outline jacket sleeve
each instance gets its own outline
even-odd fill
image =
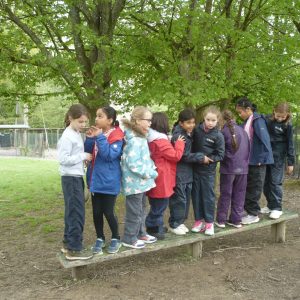
[[[185,143],[182,141],[176,141],[173,148],[173,145],[168,141],[166,139],[164,145],[161,146],[159,150],[160,150],[162,157],[170,161],[177,162],[181,159],[182,156],[184,151]]]
[[[261,163],[263,163],[265,160],[266,152],[269,156],[270,155],[273,157],[272,147],[271,146],[270,137],[268,132],[267,125],[264,119],[263,118],[259,118],[254,121],[253,128],[255,132],[255,133],[263,145],[264,145],[265,151],[264,151],[257,157],[257,161]]]
[[[123,141],[121,140],[115,142],[111,144],[110,145],[106,137],[102,134],[101,134],[96,137],[96,143],[99,150],[97,154],[97,156],[98,156],[105,161],[112,161],[121,157],[122,153],[122,149]]]
[[[63,165],[67,165],[71,166],[81,162],[86,159],[87,154],[83,152],[75,155],[71,155],[72,151],[72,141],[67,138],[65,138],[60,141],[58,149],[58,159],[60,164]]]
[[[295,163],[295,153],[293,139],[293,129],[291,124],[288,124],[287,131],[287,162],[288,166],[293,166]]]
[[[224,157],[225,153],[225,142],[223,134],[220,133],[216,141],[216,148],[211,156],[210,154],[209,157],[210,158],[215,162],[222,161]]]
[[[128,168],[131,172],[144,179],[155,178],[156,178],[158,174],[156,170],[154,169],[156,168],[153,161],[151,160],[149,150],[144,148],[149,146],[147,144],[145,145],[139,144],[139,145],[131,147],[125,157],[125,162]],[[143,163],[146,161],[148,163]],[[149,162],[150,159],[150,164]]]
[[[92,154],[93,153],[93,149],[95,141],[95,138],[87,137],[86,138],[86,139],[84,143],[84,148],[85,152]]]

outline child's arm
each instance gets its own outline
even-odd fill
[[[58,152],[58,159],[60,164],[65,165],[74,165],[81,162],[85,160],[91,160],[92,156],[90,153],[88,153],[82,152],[75,155],[71,155],[72,151],[72,141],[67,138],[64,139],[60,141]]]
[[[293,129],[291,125],[289,124],[288,123],[287,132],[287,172],[288,174],[292,174],[295,162],[295,153],[293,139]]]
[[[106,137],[102,134],[101,134],[96,137],[96,143],[99,150],[97,154],[100,158],[106,161],[112,161],[121,157],[122,153],[123,140],[119,140],[111,144],[110,145]]]
[[[95,138],[91,137],[89,137],[87,136],[85,141],[84,144],[84,148],[85,152],[92,153],[93,153],[93,149],[95,141]]]
[[[185,144],[183,140],[179,140],[175,141],[174,146],[167,140],[165,140],[165,143],[159,149],[161,153],[162,157],[170,161],[177,162],[180,160],[183,154],[184,150]]]
[[[217,141],[216,139],[216,148],[212,155],[209,156],[213,161],[214,162],[222,161],[224,157],[225,153],[225,142],[223,134],[221,134],[218,137]]]

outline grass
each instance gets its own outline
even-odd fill
[[[60,177],[58,171],[58,163],[54,161],[14,158],[0,158],[0,172],[1,176],[0,185],[0,216],[1,220],[10,220],[15,222],[15,224],[21,227],[26,231],[30,231],[39,228],[42,232],[47,233],[59,230],[57,224],[57,220],[63,220],[63,198],[61,190]]]

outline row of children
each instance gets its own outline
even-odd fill
[[[188,216],[190,201],[192,197],[195,222],[190,231],[195,232],[203,232],[208,235],[214,235],[214,223],[222,229],[227,225],[238,228],[245,224],[258,223],[260,211],[259,200],[263,191],[269,206],[262,209],[262,213],[269,213],[270,218],[279,218],[282,213],[282,186],[286,156],[289,174],[293,171],[294,155],[289,107],[285,102],[275,106],[272,116],[264,116],[257,113],[255,105],[245,97],[238,100],[236,107],[237,114],[246,122],[241,127],[236,124],[232,113],[228,109],[222,113],[214,106],[208,107],[203,114],[203,122],[196,126],[194,110],[186,109],[180,112],[178,121],[173,128],[171,142],[168,137],[169,131],[168,117],[163,113],[159,112],[153,114],[145,107],[137,107],[132,111],[130,120],[123,120],[125,134],[120,128],[116,119],[116,111],[111,107],[102,107],[97,110],[95,124],[86,133],[86,139],[83,144],[80,132],[85,128],[88,114],[84,106],[76,104],[71,107],[66,115],[66,128],[59,142],[58,149],[63,192],[65,201],[65,224],[63,252],[68,260],[91,258],[91,254],[82,250],[82,237],[84,222],[83,162],[88,161],[87,184],[92,196],[93,217],[97,238],[92,250],[93,254],[103,254],[102,250],[105,246],[105,237],[103,229],[104,215],[108,223],[113,236],[107,248],[107,253],[116,253],[122,246],[138,249],[164,238],[166,230],[164,226],[164,211],[170,206],[169,230],[178,235],[185,235],[189,230],[184,223]],[[118,221],[114,211],[117,196],[121,189],[126,198],[126,207],[124,233],[121,243],[118,227]],[[220,195],[215,221],[215,179],[217,162],[220,162]],[[146,215],[146,195],[149,199],[150,211]]]

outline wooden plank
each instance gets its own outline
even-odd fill
[[[194,243],[207,240],[226,236],[242,232],[255,230],[261,228],[277,224],[286,221],[298,218],[298,214],[294,212],[284,211],[283,215],[279,219],[275,220],[268,218],[268,216],[261,216],[260,222],[254,224],[246,225],[239,229],[229,226],[223,229],[215,228],[215,236],[207,236],[203,234],[197,233],[189,233],[183,236],[178,236],[171,233],[166,233],[166,239],[162,241],[159,241],[153,244],[148,244],[145,248],[141,249],[131,249],[122,247],[118,253],[114,254],[109,254],[104,252],[103,255],[95,256],[88,260],[80,260],[70,261],[66,260],[64,255],[61,253],[58,254],[59,261],[64,268],[70,268],[108,261],[140,254],[143,253],[148,253],[161,250],[180,246]],[[280,228],[281,232],[277,234],[282,237],[281,238],[283,241],[283,228]],[[278,229],[276,226],[276,235]]]

